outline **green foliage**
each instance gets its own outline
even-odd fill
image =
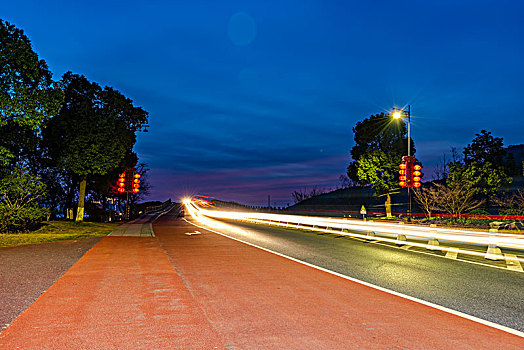
[[[0,19],[0,130],[3,134],[8,135],[5,127],[10,125],[11,133],[19,127],[23,129],[37,132],[44,121],[57,112],[63,100],[63,92],[54,86],[52,75],[44,61],[38,59],[38,55],[33,50],[29,40],[22,30]],[[0,141],[0,166],[5,167],[14,157],[16,152],[24,145],[2,137]]]
[[[385,152],[390,152],[398,154],[404,154],[407,150],[407,138],[404,137],[407,131],[406,124],[401,120],[395,121],[388,115],[382,113],[377,115],[371,115],[370,117],[358,122],[353,129],[354,135],[355,145],[350,152],[353,159],[357,161],[365,154],[373,150],[377,150]],[[414,148],[412,148],[412,154],[414,154]]]
[[[507,175],[506,174],[502,166],[496,166],[489,162],[482,163],[474,162],[467,164],[464,163],[460,164],[450,165],[448,177],[446,181],[447,185],[451,187],[464,186],[469,189],[473,189],[477,192],[489,197],[496,193],[499,188],[512,182],[512,178]]]
[[[497,167],[502,166],[504,157],[506,152],[503,146],[503,138],[493,137],[490,132],[482,129],[480,134],[476,134],[476,136],[472,141],[472,143],[467,145],[464,150],[464,161],[467,166],[473,163],[482,164],[489,163]]]
[[[487,211],[482,209],[475,209],[470,211],[466,214],[471,215],[489,215],[491,214]]]
[[[104,175],[116,168],[135,142],[135,131],[140,130],[146,126],[148,114],[140,108],[132,106],[132,101],[126,98],[117,91],[108,87],[102,89],[98,84],[89,82],[85,77],[68,72],[63,76],[62,83],[65,93],[65,102],[58,115],[50,120],[44,133],[45,140],[51,157],[60,166],[80,176],[96,174]]]
[[[396,180],[396,176],[398,173],[398,169],[399,159],[384,152],[377,150],[372,150],[364,155],[357,161],[358,167],[358,176],[361,181],[371,184],[371,187],[376,190],[376,195],[389,193],[398,187]]]
[[[398,165],[401,161],[401,157],[407,153],[407,139],[405,135],[407,131],[406,124],[401,120],[394,120],[389,116],[383,113],[377,115],[373,115],[357,123],[353,129],[355,144],[351,151],[351,155],[354,160],[348,167],[348,177],[353,180],[361,184],[371,184],[372,187],[381,193],[387,193],[397,187],[396,175],[398,175]],[[415,152],[414,143],[411,142],[412,154]]]
[[[510,208],[508,209],[504,209],[499,211],[499,215],[524,215],[524,211],[522,210]]]
[[[503,139],[491,136],[490,132],[482,130],[464,150],[464,157],[463,161],[457,157],[454,157],[454,161],[449,163],[449,173],[446,182],[448,186],[452,188],[463,187],[466,189],[474,190],[476,194],[482,194],[486,199],[487,206],[490,198],[502,187],[512,182],[512,178],[508,173],[508,169],[511,173],[511,164],[504,160],[506,152],[503,147]]]
[[[40,177],[32,175],[25,169],[17,168],[0,180],[0,232],[11,232],[24,231],[34,227],[49,213],[48,209],[41,206],[37,201],[45,196],[46,187],[41,181]]]

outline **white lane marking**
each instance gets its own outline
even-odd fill
[[[225,237],[248,245],[276,255],[316,269],[348,280],[357,283],[385,292],[393,295],[425,305],[451,314],[471,320],[475,322],[489,326],[518,336],[524,338],[524,332],[523,332],[498,324],[458,311],[420,299],[385,288],[338,273],[334,271],[308,263],[286,255],[282,254],[240,239],[229,236],[226,234],[193,223],[184,218],[185,221],[192,225],[215,233]]]
[[[457,259],[458,253],[459,253],[459,249],[453,248],[455,249],[451,249],[446,253],[445,257],[451,259]]]
[[[507,269],[515,271],[523,272],[524,271],[519,261],[515,259],[517,258],[516,255],[510,254],[504,254],[507,266]]]

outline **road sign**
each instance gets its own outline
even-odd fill
[[[365,215],[367,214],[366,209],[364,205],[362,205],[360,212],[360,214]]]

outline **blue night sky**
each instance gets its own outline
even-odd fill
[[[135,150],[151,169],[152,200],[179,199],[182,195],[200,193],[256,205],[267,204],[267,194],[277,206],[292,203],[290,193],[305,186],[335,187],[349,162],[349,151],[353,145],[352,126],[370,115],[410,104],[412,109],[412,136],[417,148],[417,156],[426,166],[426,175],[452,146],[461,150],[483,128],[504,139],[505,145],[524,143],[524,125],[521,114],[524,109],[524,0],[470,1],[136,1],[3,1],[0,7],[0,17],[25,30],[35,50],[48,63],[57,81],[69,69],[103,85],[109,85],[121,91],[150,113],[150,131],[139,135]]]

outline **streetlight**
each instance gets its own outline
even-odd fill
[[[392,117],[395,119],[400,119],[405,116],[408,118],[408,156],[411,156],[411,137],[410,116],[410,105],[408,105],[407,110],[396,108],[393,109]]]
[[[408,105],[407,110],[403,109],[395,108],[393,109],[393,113],[390,115],[395,119],[402,119],[403,116],[407,117],[408,121],[408,157],[412,156],[411,155],[411,137],[410,116],[410,105]],[[408,220],[411,220],[411,194],[410,187],[407,187],[408,193],[408,204],[409,202],[408,211]]]

